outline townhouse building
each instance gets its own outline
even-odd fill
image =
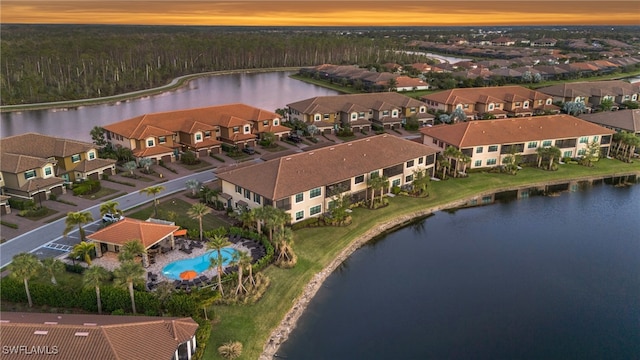
[[[384,134],[356,140],[279,158],[260,163],[222,169],[216,175],[221,181],[222,192],[221,197],[227,200],[226,206],[232,208],[254,208],[262,206],[272,206],[285,210],[291,217],[292,223],[319,216],[330,209],[330,204],[337,192],[348,197],[352,203],[367,199],[368,180],[374,173],[389,178],[390,187],[412,184],[416,171],[426,171],[428,176],[433,176],[436,148],[393,136]]]
[[[613,101],[614,105],[613,109],[617,109],[622,104],[627,101],[639,102],[640,98],[640,83],[633,84],[622,80],[608,80],[606,81],[576,82],[555,85],[539,88],[538,91],[553,97],[553,102],[583,102],[589,112],[601,105],[603,101],[609,100]]]
[[[481,119],[488,116],[497,118],[518,117],[532,116],[549,112],[559,113],[560,109],[554,105],[552,96],[520,86],[504,86],[500,87],[464,88],[448,90],[420,97],[430,110],[451,113],[457,108],[463,109],[469,120]]]
[[[3,190],[7,195],[28,199],[45,200],[52,194],[61,194],[65,192],[65,183],[90,179],[98,180],[102,174],[115,174],[115,160],[98,158],[98,153],[94,144],[73,140],[33,133],[26,133],[5,138],[0,140],[1,158],[0,170],[2,174]]]
[[[315,97],[287,104],[288,121],[300,121],[310,125],[315,125],[325,133],[330,133],[340,127],[348,126],[355,131],[369,131],[374,123],[387,129],[398,128],[412,117],[422,125],[433,123],[434,117],[427,112],[427,108],[425,104],[410,97],[393,92],[357,94]]]
[[[588,143],[596,142],[600,144],[599,156],[608,156],[610,145],[614,131],[569,115],[555,115],[465,122],[449,125],[440,125],[421,129],[424,144],[434,146],[442,150],[452,146],[461,151],[472,159],[468,168],[483,168],[501,165],[504,157],[510,155],[513,150],[522,156],[523,162],[534,162],[537,156],[536,151],[538,147],[546,147],[557,146],[561,151],[562,157],[578,157],[585,154]]]
[[[633,133],[640,137],[640,109],[628,109],[611,112],[599,112],[588,114],[583,114],[579,116],[581,119],[600,125],[618,132],[624,131]]]
[[[281,124],[281,120],[278,114],[244,104],[236,103],[223,105],[146,114],[105,126],[107,141],[132,150],[135,157],[140,158],[146,157],[167,162],[175,161],[181,152],[192,151],[199,157],[220,153],[222,143],[241,149],[248,146],[254,146],[261,133],[272,132],[279,138],[291,130]]]

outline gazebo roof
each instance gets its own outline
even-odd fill
[[[88,239],[97,242],[121,246],[132,240],[140,240],[146,249],[156,244],[179,229],[180,226],[161,224],[126,218],[98,231],[92,234],[87,236]]]

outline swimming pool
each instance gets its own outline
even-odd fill
[[[174,280],[181,280],[180,274],[186,271],[194,271],[199,274],[205,271],[210,267],[211,259],[217,257],[217,251],[211,250],[204,254],[196,257],[174,261],[166,265],[162,270],[163,275]],[[222,249],[221,253],[224,261],[224,265],[226,265],[231,261],[233,254],[238,252],[236,249],[228,247]]]

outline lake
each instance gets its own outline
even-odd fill
[[[278,351],[279,357],[290,359],[640,359],[640,186],[618,188],[608,185],[598,185],[578,192],[564,193],[558,197],[537,197],[452,212],[439,212],[371,242],[357,251],[330,276],[311,302],[289,338]]]

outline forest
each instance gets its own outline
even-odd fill
[[[393,52],[403,46],[398,37],[382,35],[376,32],[347,32],[335,30],[313,31],[301,29],[263,29],[247,28],[118,26],[78,25],[3,25],[0,49],[0,85],[2,105],[11,105],[82,99],[114,95],[161,86],[178,76],[205,72],[244,69],[311,66],[325,63],[340,64],[377,63],[389,61],[402,63],[427,60],[421,56]]]

